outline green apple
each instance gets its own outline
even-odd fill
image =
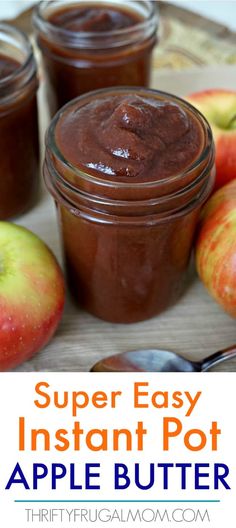
[[[210,123],[213,133],[216,149],[216,173],[215,190],[221,187],[230,181],[236,178],[236,91],[232,91],[220,89],[213,89],[194,93],[186,99],[203,114]]]
[[[47,246],[35,235],[25,228],[6,222],[0,222],[0,370],[7,370],[28,359],[46,345],[53,335],[62,316],[65,294],[63,274],[54,256]]]

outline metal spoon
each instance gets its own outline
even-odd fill
[[[132,372],[136,371],[143,372],[205,372],[209,370],[214,366],[225,361],[236,357],[236,345],[233,346],[218,352],[198,362],[188,360],[173,352],[157,349],[138,350],[117,354],[103,359],[95,364],[90,371],[94,372],[100,372],[104,371],[109,372]]]

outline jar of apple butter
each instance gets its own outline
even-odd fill
[[[38,189],[39,163],[38,120],[36,94],[38,86],[36,64],[31,45],[27,37],[18,30],[6,24],[0,24],[0,221],[17,216],[27,210],[35,201]]]
[[[38,45],[41,50],[46,78],[47,93],[51,115],[63,105],[75,97],[92,90],[119,85],[148,86],[150,75],[150,67],[152,50],[156,42],[156,37],[158,21],[156,3],[148,0],[128,0],[123,4],[114,0],[82,1],[63,1],[44,1],[39,3],[34,14],[34,24],[36,31]]]
[[[126,87],[101,90],[89,93],[70,102],[56,114],[49,127],[46,138],[46,155],[44,165],[44,175],[47,186],[56,202],[70,289],[77,302],[91,313],[105,320],[120,323],[130,323],[147,319],[161,312],[177,300],[183,290],[200,209],[210,194],[214,181],[214,148],[211,130],[205,118],[188,103],[172,95],[152,90]]]

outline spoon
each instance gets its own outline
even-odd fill
[[[138,350],[117,354],[103,359],[95,364],[90,371],[95,372],[132,372],[136,371],[143,372],[205,372],[209,370],[214,366],[225,361],[236,357],[236,344],[226,349],[217,352],[201,361],[191,361],[184,358],[173,352],[159,349],[150,349]]]

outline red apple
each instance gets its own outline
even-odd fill
[[[212,89],[192,94],[186,99],[199,110],[206,118],[210,124],[212,129],[216,148],[216,173],[215,190],[221,187],[230,181],[236,178],[236,91],[231,91],[220,89]]]
[[[232,316],[236,318],[236,179],[214,193],[203,209],[196,243],[196,264],[199,275],[206,287],[218,303]]]
[[[35,235],[26,229],[6,222],[0,222],[0,370],[9,369],[28,359],[46,345],[53,335],[61,318],[64,304],[64,282],[61,270],[54,256],[47,246]]]

